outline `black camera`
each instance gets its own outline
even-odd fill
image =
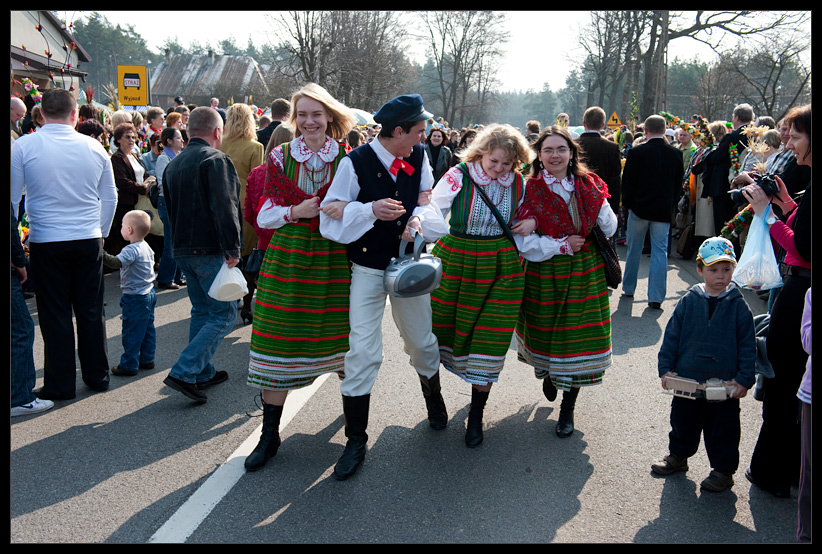
[[[773,174],[763,174],[753,173],[751,175],[755,182],[754,183],[762,189],[769,197],[778,195],[779,190],[779,186]],[[733,189],[728,191],[731,196],[731,200],[736,203],[747,203],[747,199],[742,194],[740,189]]]

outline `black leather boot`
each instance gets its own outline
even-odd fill
[[[556,430],[557,436],[561,438],[567,438],[574,432],[574,412],[575,404],[580,388],[578,387],[573,387],[567,391],[563,391],[562,401],[560,407],[560,412],[557,423]]]
[[[480,445],[483,441],[483,412],[490,392],[484,392],[472,387],[472,399],[466,428],[465,441],[466,445],[470,448],[474,448]]]
[[[343,407],[345,422],[345,433],[347,440],[345,448],[334,469],[334,477],[338,480],[346,480],[355,474],[365,457],[368,437],[366,431],[367,426],[370,400],[370,395],[362,395],[353,397],[343,396]]]
[[[281,443],[279,432],[280,421],[283,410],[283,406],[279,406],[263,403],[263,423],[260,441],[253,451],[246,458],[244,464],[246,471],[256,471],[262,468],[270,458],[275,456]]]
[[[419,377],[427,409],[430,427],[436,430],[440,430],[445,429],[448,419],[447,413],[443,398],[441,394],[440,376],[438,371],[433,377],[427,378],[421,375]]]
[[[552,401],[556,400],[558,392],[557,388],[555,386],[551,380],[550,375],[546,374],[545,378],[543,379],[543,383],[542,387],[543,393],[547,400]]]

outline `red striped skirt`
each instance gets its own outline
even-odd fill
[[[516,249],[506,237],[471,237],[451,234],[438,241],[432,252],[443,262],[443,276],[439,288],[431,293],[433,330],[438,339],[442,365],[471,384],[483,385],[497,381],[511,343],[523,294],[523,269]]]
[[[274,233],[268,247],[260,270],[256,292],[250,350],[250,359],[247,383],[253,387],[277,390],[291,390],[309,385],[323,373],[335,372],[343,376],[344,356],[348,350],[349,322],[349,301],[351,274],[345,246],[323,238],[317,230],[312,232],[307,222],[284,225]]]

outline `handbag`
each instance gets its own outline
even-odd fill
[[[599,225],[595,225],[592,230],[591,235],[604,260],[604,269],[607,286],[611,288],[617,288],[620,284],[622,280],[622,272],[618,254],[608,238],[604,234]]]
[[[264,258],[265,251],[261,249],[255,247],[249,255],[245,264],[244,269],[245,273],[250,274],[256,274],[260,271],[262,262]]]
[[[140,210],[148,212],[150,214],[151,222],[149,233],[156,236],[164,236],[164,228],[157,209],[151,202],[148,196],[143,195],[139,195],[136,203],[134,207],[135,210]]]
[[[460,164],[456,167],[474,184],[474,188],[478,193],[483,201],[489,208],[499,224],[507,238],[509,239],[516,249],[517,248],[514,236],[508,225],[504,220],[499,212],[487,196],[480,186],[476,185],[470,175],[467,168],[464,164]]]
[[[158,208],[158,202],[159,198],[160,188],[159,184],[155,181],[154,183],[150,185],[148,196],[151,204],[154,208]]]

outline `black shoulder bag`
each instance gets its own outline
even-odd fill
[[[622,273],[618,254],[611,242],[598,225],[594,225],[591,234],[604,260],[604,269],[607,286],[614,289],[618,287],[622,280]]]

